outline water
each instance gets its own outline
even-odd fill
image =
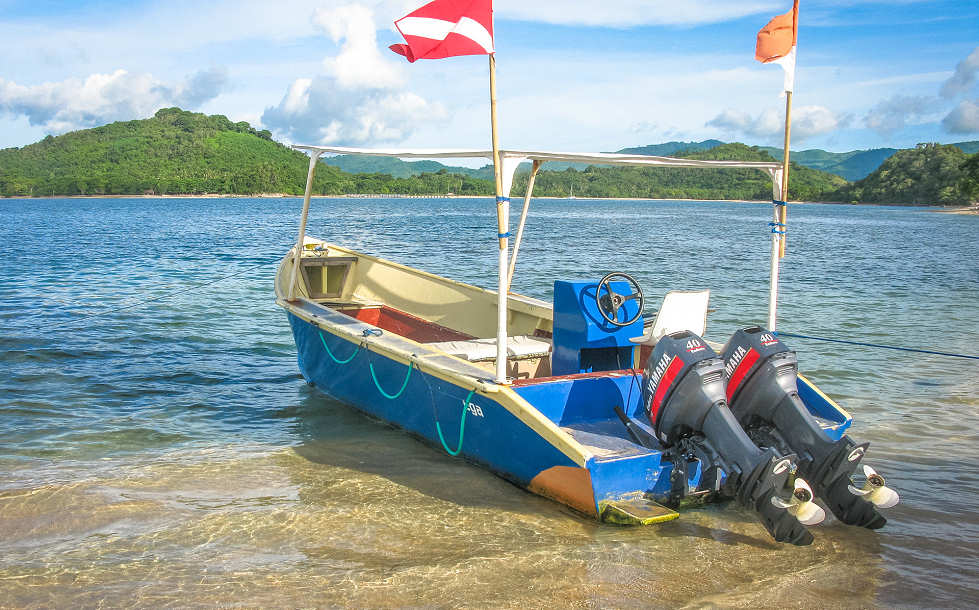
[[[884,529],[875,533],[830,523],[815,529],[816,543],[804,549],[773,544],[752,515],[732,505],[689,511],[675,522],[647,528],[620,528],[593,523],[327,399],[301,381],[285,314],[272,303],[275,262],[295,239],[300,203],[297,199],[58,199],[0,202],[0,607],[237,605],[284,606],[674,607],[679,606],[971,606],[979,596],[977,485],[979,481],[979,362],[794,339],[803,370],[855,415],[854,435],[872,443],[869,459],[903,495]],[[906,208],[797,205],[790,208],[789,256],[784,263],[780,324],[785,331],[978,354],[979,219]],[[635,274],[653,304],[670,288],[712,288],[709,338],[722,341],[740,324],[764,322],[767,310],[768,206],[740,203],[542,201],[535,202],[514,283],[515,291],[549,299],[552,279],[598,278],[612,269]],[[310,234],[478,285],[495,286],[495,207],[486,200],[314,200]]]

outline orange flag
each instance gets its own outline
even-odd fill
[[[758,32],[756,46],[755,59],[763,63],[779,63],[785,71],[784,90],[789,92],[793,91],[798,27],[798,0],[795,0],[792,10],[785,14],[774,17]]]

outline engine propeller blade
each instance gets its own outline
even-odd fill
[[[866,500],[872,503],[879,508],[889,508],[895,506],[899,501],[899,496],[897,492],[885,485],[885,479],[872,468],[868,465],[864,465],[863,468],[866,480],[863,487],[859,489],[852,485],[847,486],[853,495],[864,496]]]
[[[807,482],[801,478],[797,478],[792,496],[788,503],[776,495],[771,498],[772,504],[780,508],[784,508],[791,514],[796,517],[798,521],[804,525],[815,525],[825,520],[825,511],[813,501],[813,493]]]

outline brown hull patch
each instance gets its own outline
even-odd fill
[[[554,466],[541,472],[533,478],[528,487],[530,491],[563,503],[588,516],[598,518],[590,473],[587,469],[578,467]]]

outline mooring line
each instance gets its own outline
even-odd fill
[[[463,410],[461,416],[460,424],[459,439],[457,447],[454,451],[450,449],[445,440],[438,420],[436,418],[436,427],[439,439],[443,447],[449,455],[456,456],[461,452],[464,436],[465,423],[469,408],[469,403],[476,390],[474,387],[469,393],[463,403]]]
[[[944,356],[979,360],[979,356],[931,350],[902,347],[871,343],[805,335],[780,331],[775,331],[774,334],[781,336],[799,338],[861,346],[895,350]]]

